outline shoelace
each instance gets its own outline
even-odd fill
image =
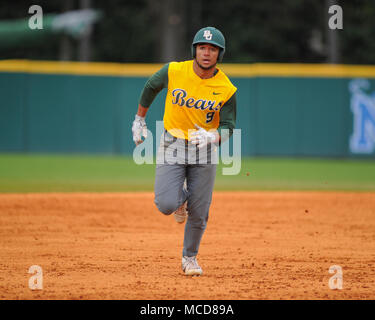
[[[199,266],[195,257],[185,257],[185,262],[184,266],[186,270],[187,267],[194,269],[200,269],[200,266]]]

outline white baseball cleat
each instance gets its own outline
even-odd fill
[[[187,207],[186,200],[174,213],[173,211],[174,219],[179,223],[184,223],[187,216]]]
[[[189,257],[185,256],[183,256],[182,259],[182,269],[186,275],[194,276],[195,275],[199,276],[203,274],[203,272],[197,261],[196,256]]]

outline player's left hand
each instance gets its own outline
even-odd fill
[[[190,140],[192,144],[196,144],[199,148],[201,148],[211,143],[213,143],[217,142],[217,135],[213,132],[207,131],[196,124],[195,123],[195,127],[198,129],[192,133],[190,137]]]

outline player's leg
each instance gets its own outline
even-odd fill
[[[177,209],[186,201],[187,197],[187,192],[183,187],[186,173],[186,169],[185,165],[176,164],[172,165],[166,164],[158,164],[156,167],[155,183],[154,192],[155,196],[154,201],[158,209],[163,213],[167,215],[171,214]]]
[[[198,252],[201,239],[206,228],[212,196],[216,173],[216,165],[212,164],[203,164],[201,165],[191,165],[187,167],[187,176],[188,198],[188,217],[185,228],[183,251],[183,256],[196,256]]]
[[[183,159],[185,154],[185,144],[178,143],[177,139],[165,130],[164,131],[160,140],[160,144],[158,149],[154,191],[155,195],[154,201],[159,210],[164,214],[168,215],[174,212],[186,201],[187,195],[186,189],[183,186],[186,174],[186,166],[178,161],[182,149]]]

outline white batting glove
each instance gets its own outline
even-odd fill
[[[217,138],[215,134],[212,132],[207,131],[203,128],[202,128],[195,124],[195,126],[198,130],[193,132],[190,137],[190,140],[192,144],[196,144],[197,145],[199,149],[209,144],[210,143],[215,143]]]
[[[138,145],[143,142],[142,137],[147,138],[147,128],[145,120],[145,117],[141,117],[137,115],[135,115],[135,120],[134,120],[132,125],[133,141],[134,141],[136,145]]]

